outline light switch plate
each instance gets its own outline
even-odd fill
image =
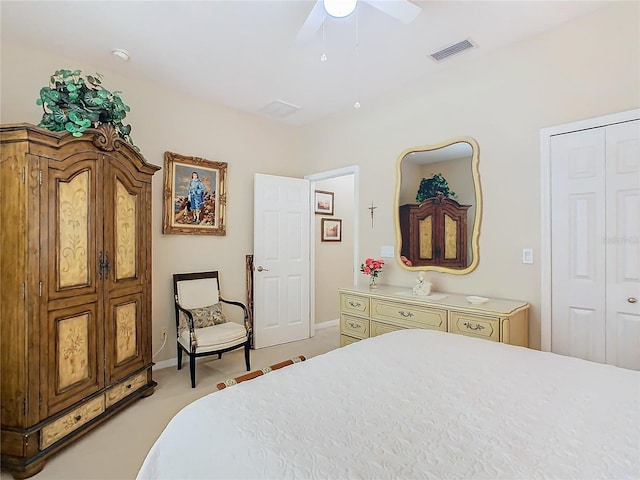
[[[529,248],[524,248],[522,251],[522,263],[527,264],[533,264],[533,249]]]
[[[392,246],[381,246],[380,249],[380,256],[384,258],[393,258],[394,256],[394,247]]]

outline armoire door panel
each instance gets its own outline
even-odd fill
[[[144,282],[144,274],[139,267],[144,264],[144,259],[147,253],[143,248],[146,243],[146,224],[150,215],[150,207],[145,205],[145,184],[136,179],[133,172],[128,171],[117,161],[106,162],[105,197],[105,217],[113,220],[105,224],[104,233],[105,251],[109,253],[109,262],[110,266],[107,278],[106,288],[113,292],[110,296],[119,296],[132,289],[141,288]],[[108,156],[105,160],[111,160]]]
[[[42,280],[47,292],[48,300],[60,302],[73,297],[77,302],[79,296],[98,293],[98,255],[102,242],[102,215],[98,215],[101,195],[98,160],[95,154],[91,156],[78,154],[74,156],[68,167],[62,170],[55,162],[49,162],[49,168],[43,171],[43,185],[47,185],[48,195],[42,195],[41,210],[43,224],[41,230],[50,233],[41,239],[41,264],[47,275]],[[50,308],[58,308],[62,305],[55,305]]]
[[[137,258],[137,246],[140,242],[137,236],[140,229],[137,213],[139,209],[138,204],[138,195],[130,193],[120,180],[116,180],[116,188],[115,229],[114,233],[115,241],[114,258],[115,278],[115,282],[136,277],[138,263]]]
[[[104,387],[103,362],[101,353],[102,334],[100,322],[100,305],[97,302],[49,312],[48,317],[48,328],[43,330],[47,338],[43,341],[49,346],[44,358],[49,362],[49,376],[42,381],[48,382],[44,391],[48,392],[46,406],[46,414],[50,415],[59,411]]]
[[[143,343],[145,338],[145,334],[143,324],[145,308],[143,294],[141,292],[109,299],[106,304],[105,317],[105,346],[107,353],[106,377],[109,384],[143,367],[145,363],[144,353],[145,351]]]

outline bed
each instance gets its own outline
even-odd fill
[[[138,474],[137,479],[285,479],[289,478],[366,479],[402,478],[505,479],[555,478],[560,479],[640,479],[640,372],[519,347],[430,330],[402,330],[361,341],[206,396],[185,407],[170,422],[150,450]]]

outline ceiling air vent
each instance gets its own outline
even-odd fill
[[[280,118],[284,118],[298,111],[301,107],[291,104],[277,99],[272,101],[265,106],[260,109],[260,112],[273,117]]]
[[[444,48],[434,53],[430,54],[431,58],[436,61],[441,61],[451,56],[455,55],[464,51],[475,47],[476,45],[470,40],[467,39],[452,45]]]

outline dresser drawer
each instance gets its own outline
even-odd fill
[[[340,346],[343,347],[350,344],[358,342],[360,339],[352,337],[345,335],[340,335]]]
[[[106,404],[107,408],[119,401],[143,386],[147,383],[147,371],[144,371],[116,385],[106,393]]]
[[[369,319],[357,317],[351,315],[341,314],[340,321],[340,332],[346,335],[352,336],[360,338],[369,338]]]
[[[373,337],[392,332],[398,330],[404,330],[405,327],[377,322],[372,320],[371,323],[371,329],[370,336]]]
[[[370,301],[368,297],[347,293],[340,293],[340,309],[341,313],[349,313],[368,317],[370,310]]]
[[[105,411],[104,395],[100,395],[46,426],[41,430],[40,448],[43,450],[101,414]]]
[[[489,317],[459,312],[451,311],[450,332],[470,336],[488,339],[494,341],[499,341],[499,319],[494,317]]]
[[[447,309],[442,309],[425,307],[409,304],[376,299],[372,299],[371,304],[371,318],[380,320],[398,325],[405,328],[422,328],[446,331],[447,327]]]

